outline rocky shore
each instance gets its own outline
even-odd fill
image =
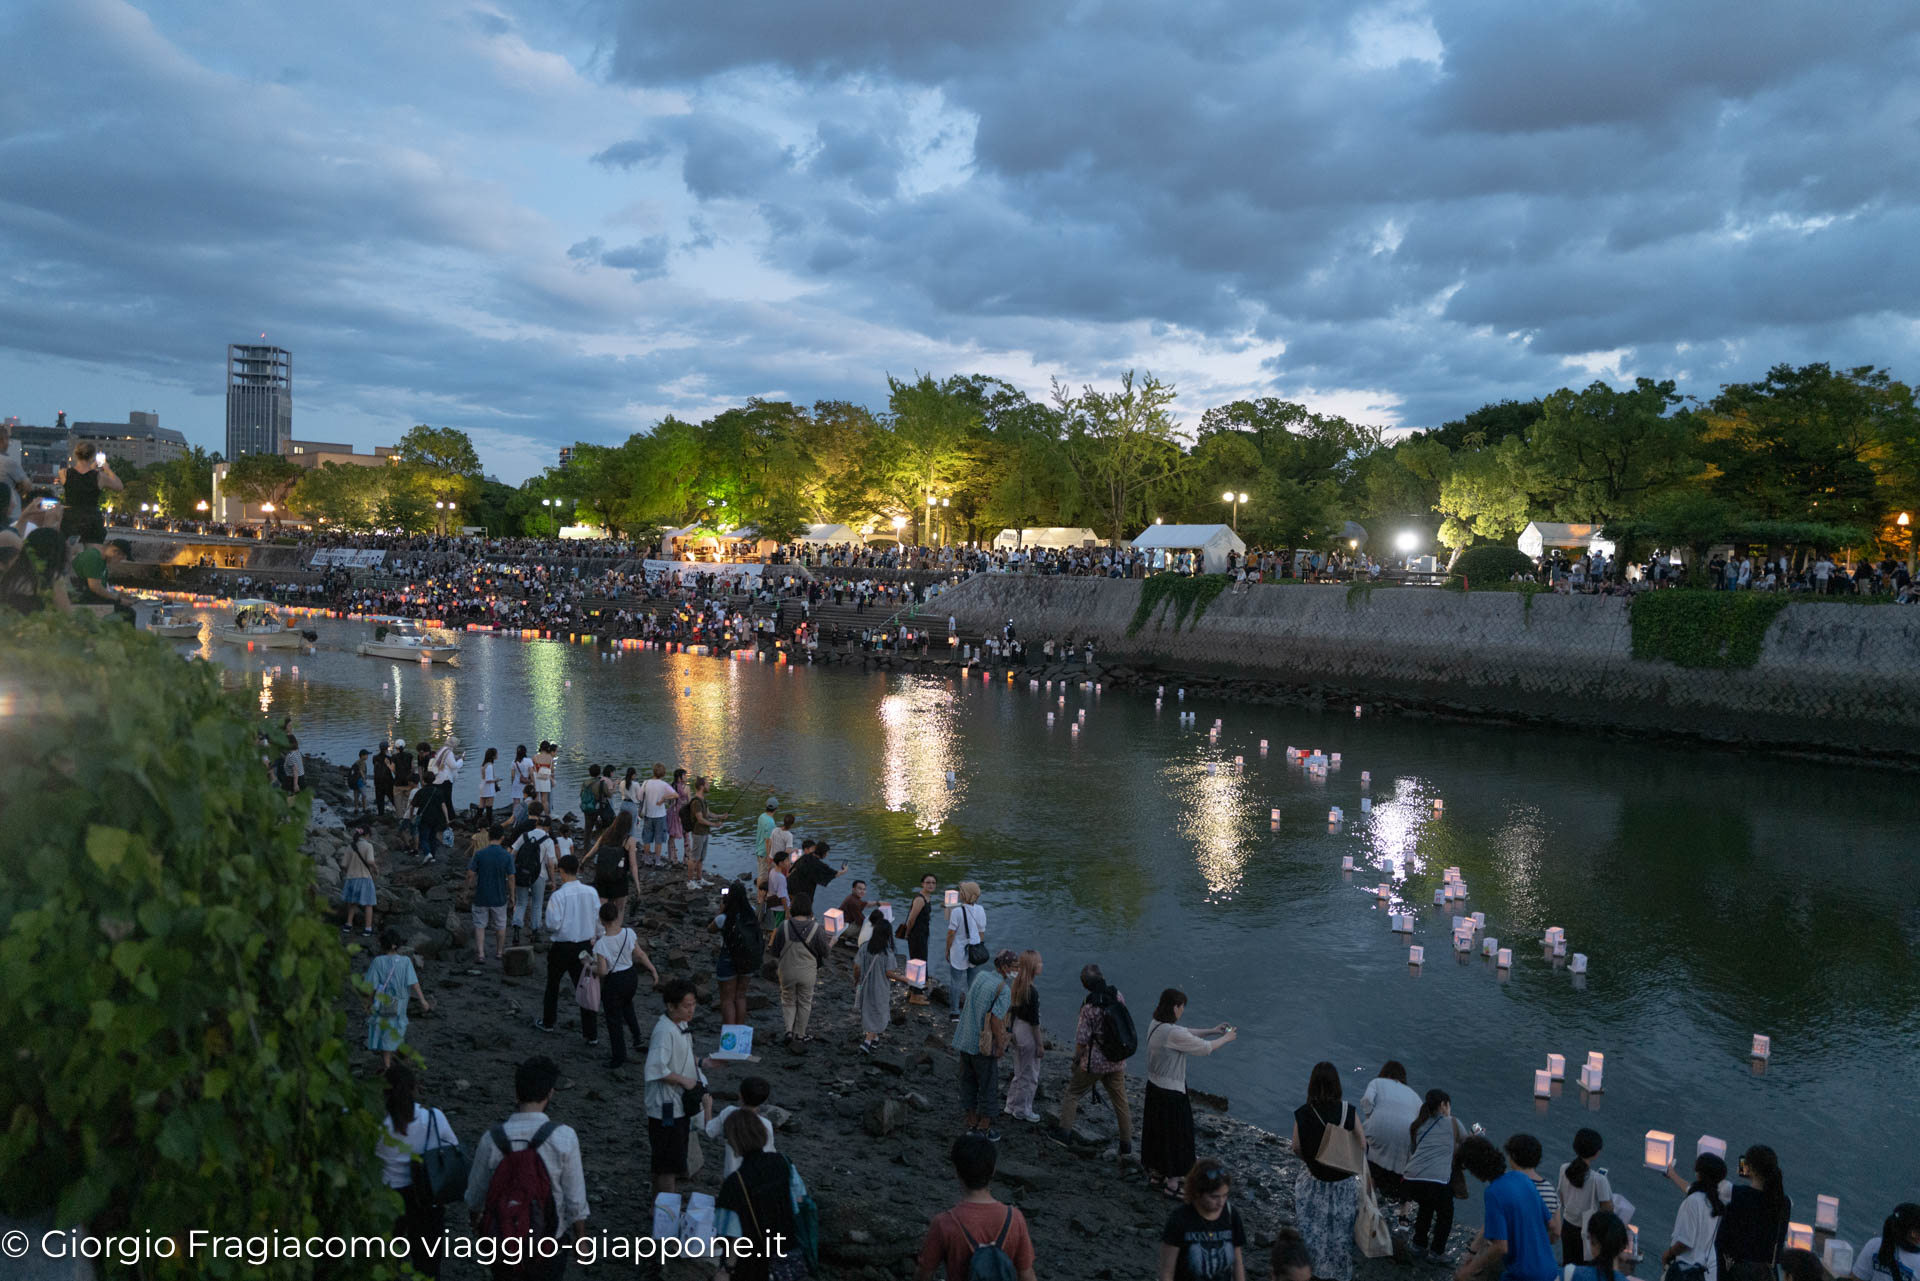
[[[770,1079],[778,1148],[793,1159],[821,1208],[823,1277],[866,1281],[910,1277],[926,1223],[958,1198],[945,1153],[958,1128],[957,1067],[942,990],[935,984],[930,1006],[910,1006],[901,990],[879,1053],[861,1056],[850,950],[837,947],[816,993],[811,1032],[819,1039],[799,1054],[779,1046],[778,983],[764,975],[749,992],[758,1063],[723,1063],[709,1073],[717,1106],[732,1099],[744,1075]],[[483,1131],[513,1109],[512,1068],[536,1053],[559,1061],[563,1080],[550,1114],[581,1134],[592,1230],[627,1237],[649,1232],[651,1209],[639,1052],[618,1077],[609,1072],[607,1041],[590,1049],[579,1035],[577,1010],[563,987],[558,1035],[534,1030],[544,982],[544,958],[533,954],[529,974],[506,973],[498,960],[474,964],[462,856],[427,865],[388,850],[389,823],[374,827],[380,858],[378,924],[402,929],[434,1012],[412,1017],[407,1043],[423,1057],[422,1098],[445,1111],[468,1150]],[[1022,1208],[1032,1228],[1041,1276],[1095,1279],[1149,1276],[1157,1265],[1157,1237],[1173,1204],[1152,1189],[1135,1160],[1117,1156],[1113,1115],[1103,1102],[1089,1098],[1076,1126],[1089,1145],[1069,1150],[1029,1125],[1003,1117],[996,1195]],[[1225,1101],[1196,1094],[1199,1152],[1223,1161],[1237,1176],[1234,1199],[1251,1235],[1247,1274],[1267,1277],[1265,1254],[1275,1228],[1291,1220],[1293,1180],[1300,1167],[1284,1139],[1228,1116]],[[720,1029],[706,922],[718,911],[718,888],[690,890],[680,876],[642,869],[643,892],[630,907],[630,921],[662,977],[685,976],[696,982],[703,1007],[691,1028],[701,1054],[712,1052]],[[306,844],[327,912],[337,915],[347,797],[338,766],[311,760],[317,804]],[[1070,1047],[1051,1045],[1044,1057],[1038,1111],[1052,1123],[1070,1066]],[[1078,1003],[1074,976],[1057,971],[1041,981],[1047,1000]],[[717,1190],[721,1147],[705,1140],[705,1166],[691,1188]],[[1136,1126],[1143,1109],[1144,1059],[1135,1059],[1128,1083]],[[1356,1261],[1356,1276],[1366,1281],[1408,1271],[1387,1262]],[[644,987],[635,1006],[645,1033],[659,1014],[658,999]],[[344,992],[351,1036],[363,1026],[365,997]],[[682,1261],[667,1266],[669,1278],[706,1277],[711,1266]],[[455,1281],[483,1276],[481,1270],[456,1262],[442,1274]],[[451,1231],[465,1233],[464,1218],[453,1207]]]

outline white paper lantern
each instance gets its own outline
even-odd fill
[[[1409,950],[1409,965],[1418,966],[1424,964],[1424,947],[1420,945],[1410,945]]]
[[[1603,1073],[1600,1069],[1589,1066],[1582,1068],[1579,1077],[1579,1083],[1583,1089],[1591,1093],[1602,1092]]]
[[[1436,813],[1441,812],[1444,804],[1442,800],[1436,797],[1433,804],[1433,808]]]
[[[1376,895],[1379,900],[1383,901],[1388,900],[1391,896],[1391,886],[1386,883],[1381,883],[1376,888]]]
[[[1362,797],[1360,805],[1361,812],[1366,813],[1371,811],[1372,802],[1370,797]]]
[[[1534,1070],[1533,1093],[1535,1098],[1549,1098],[1551,1095],[1552,1079],[1546,1070]]]
[[[1543,937],[1543,942],[1550,945],[1556,941],[1564,938],[1564,930],[1560,927],[1548,927]]]
[[[1156,696],[1164,696],[1164,685],[1156,686]]]
[[[844,915],[839,908],[827,910],[824,917],[824,925],[826,932],[830,937],[838,935],[845,926]]]
[[[1648,1168],[1663,1171],[1672,1166],[1675,1158],[1675,1136],[1669,1132],[1650,1130],[1645,1134],[1644,1163]]]
[[[1435,906],[1444,906],[1447,900],[1447,891],[1443,888],[1436,888],[1434,892],[1433,899]]]
[[[1262,754],[1266,754],[1268,751],[1268,740],[1262,738],[1259,742],[1259,749]]]
[[[1839,1201],[1837,1197],[1819,1194],[1816,1198],[1816,1207],[1815,1226],[1818,1230],[1831,1233],[1837,1230],[1838,1223]]]
[[[1482,942],[1482,956],[1488,958],[1495,958],[1499,950],[1498,939],[1493,937],[1487,937]]]
[[[1502,948],[1496,952],[1496,968],[1503,970],[1510,970],[1512,965],[1512,953],[1510,949]]]
[[[1555,939],[1552,945],[1552,954],[1556,957],[1563,957],[1567,955],[1567,944],[1565,938]]]
[[[1569,968],[1570,972],[1576,974],[1583,974],[1587,973],[1588,966],[1586,954],[1574,953],[1570,959]]]
[[[1585,1067],[1598,1071],[1604,1070],[1605,1058],[1604,1052],[1594,1051],[1589,1051],[1585,1060]]]
[[[1353,857],[1349,856],[1343,856],[1342,863],[1342,872],[1353,872],[1355,868]]]
[[[1329,764],[1336,767],[1341,764],[1341,753],[1335,752],[1330,755]]]
[[[912,959],[907,962],[905,973],[907,982],[917,988],[924,988],[926,984],[926,978],[927,962],[922,959]]]
[[[1393,921],[1393,931],[1401,933],[1411,933],[1413,926],[1411,913],[1394,914]]]
[[[1471,914],[1471,919],[1476,929],[1484,929],[1486,924],[1485,912],[1477,911]]]
[[[1270,820],[1277,822],[1280,818],[1280,811],[1278,807],[1270,809]]]
[[[1750,1057],[1761,1060],[1770,1060],[1770,1037],[1762,1034],[1753,1034]]]
[[[1565,1056],[1555,1053],[1547,1056],[1547,1070],[1553,1080],[1564,1080],[1566,1063]]]
[[[1460,953],[1470,952],[1472,945],[1472,937],[1462,934],[1456,934],[1454,938],[1455,950]]]
[[[959,905],[959,891],[955,889],[947,889],[944,895],[944,906],[949,909],[953,908]]]
[[[1786,1239],[1786,1248],[1793,1249],[1811,1250],[1814,1240],[1813,1228],[1809,1224],[1789,1222]]]
[[[1717,1137],[1703,1134],[1698,1139],[1696,1145],[1696,1157],[1710,1153],[1719,1157],[1724,1161],[1727,1153],[1727,1145],[1725,1140]]]
[[[1828,1270],[1833,1276],[1843,1278],[1850,1277],[1855,1257],[1854,1249],[1848,1241],[1832,1239],[1825,1243],[1823,1251],[1823,1261]]]

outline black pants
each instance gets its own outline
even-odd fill
[[[633,1006],[638,984],[638,969],[630,965],[627,969],[610,973],[603,977],[601,984],[603,1011],[607,1019],[611,1045],[611,1067],[620,1067],[626,1060],[626,1033],[630,1032],[636,1049],[641,1044],[641,1032]]]
[[[1415,1250],[1430,1248],[1436,1251],[1444,1251],[1453,1228],[1454,1198],[1450,1184],[1415,1180],[1402,1180],[1403,1191],[1414,1200],[1418,1207],[1411,1243]]]
[[[577,985],[583,969],[582,956],[589,946],[583,941],[555,942],[550,945],[547,955],[547,969],[542,1021],[549,1029],[556,1025],[560,979],[564,973]],[[584,1039],[595,1040],[597,1033],[597,1012],[581,1009],[581,1023]]]
[[[432,1202],[431,1197],[417,1184],[401,1191],[404,1210],[396,1224],[395,1234],[407,1238],[412,1242],[407,1264],[415,1273],[428,1278],[439,1278],[441,1253],[444,1249],[445,1221],[444,1207]],[[416,1179],[423,1177],[415,1163]]]
[[[1381,1199],[1393,1201],[1403,1201],[1409,1199],[1404,1187],[1403,1177],[1398,1173],[1389,1170],[1368,1159],[1368,1168],[1377,1194]]]
[[[392,785],[383,786],[376,783],[375,788],[375,795],[376,815],[384,815],[388,807],[393,804],[394,799]]]
[[[1581,1265],[1584,1261],[1584,1230],[1582,1226],[1577,1226],[1563,1221],[1561,1231],[1561,1254],[1563,1265]]]

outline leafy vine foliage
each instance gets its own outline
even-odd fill
[[[1643,661],[1665,659],[1685,668],[1750,669],[1759,658],[1767,629],[1789,600],[1784,594],[1749,592],[1717,592],[1706,590],[1670,590],[1642,593],[1633,599],[1630,609],[1633,658]]]
[[[341,997],[350,985],[350,959],[316,909],[301,838],[308,808],[272,788],[253,721],[209,664],[185,663],[152,635],[120,625],[50,614],[0,618],[0,795],[9,847],[0,870],[0,1023],[9,1037],[0,1080],[0,1204],[12,1215],[51,1211],[60,1227],[85,1225],[98,1235],[132,1229],[181,1241],[180,1257],[143,1264],[142,1277],[259,1276],[242,1260],[185,1259],[186,1232],[385,1233],[400,1207],[378,1178],[379,1111],[369,1085],[355,1080]],[[326,1269],[287,1260],[277,1275],[320,1275]],[[383,1265],[360,1260],[353,1276],[388,1275]]]
[[[1158,574],[1142,580],[1140,601],[1127,629],[1127,636],[1136,635],[1148,620],[1171,604],[1174,630],[1178,631],[1190,612],[1195,625],[1211,603],[1229,584],[1228,576],[1215,574],[1193,576]]]

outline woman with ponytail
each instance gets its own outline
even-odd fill
[[[1610,1211],[1593,1211],[1586,1220],[1584,1251],[1592,1262],[1585,1264],[1569,1265],[1565,1273],[1566,1281],[1617,1281],[1616,1262],[1628,1249],[1630,1236],[1625,1223]]]
[[[413,1070],[401,1061],[390,1067],[386,1072],[385,1131],[379,1144],[383,1183],[401,1193],[404,1209],[396,1225],[396,1234],[411,1239],[410,1267],[427,1277],[439,1277],[438,1240],[445,1232],[443,1208],[434,1200],[418,1158],[427,1150],[457,1143],[456,1136],[443,1111],[423,1107],[416,1101],[417,1079]],[[435,1240],[434,1252],[427,1249],[426,1241]]]
[[[1606,1174],[1592,1167],[1591,1162],[1603,1149],[1602,1135],[1590,1128],[1581,1128],[1572,1139],[1576,1159],[1560,1168],[1557,1188],[1562,1210],[1561,1253],[1562,1264],[1578,1264],[1584,1261],[1584,1228],[1592,1214],[1613,1211],[1611,1187]]]
[[[1721,1188],[1728,1174],[1724,1160],[1713,1152],[1699,1154],[1694,1165],[1695,1176],[1677,1213],[1670,1245],[1662,1257],[1666,1281],[1718,1281],[1718,1263],[1716,1245],[1721,1219],[1726,1209]],[[1676,1182],[1680,1181],[1670,1164],[1667,1173]]]
[[[1740,1157],[1739,1170],[1743,1183],[1733,1189],[1720,1223],[1718,1243],[1724,1281],[1773,1281],[1785,1241],[1792,1209],[1776,1154],[1768,1145],[1753,1145]]]
[[[1852,1272],[1855,1281],[1916,1281],[1920,1276],[1920,1204],[1904,1203],[1897,1205],[1885,1221],[1881,1235],[1867,1241],[1856,1258]]]
[[[1290,1226],[1282,1226],[1276,1230],[1270,1252],[1270,1273],[1274,1281],[1312,1281],[1312,1258],[1304,1239],[1298,1230]]]
[[[1409,1156],[1403,1178],[1403,1189],[1418,1207],[1410,1245],[1416,1258],[1425,1252],[1429,1261],[1443,1264],[1447,1259],[1447,1245],[1453,1228],[1455,1153],[1468,1133],[1452,1115],[1450,1096],[1438,1088],[1427,1090],[1422,1104],[1409,1129]]]

